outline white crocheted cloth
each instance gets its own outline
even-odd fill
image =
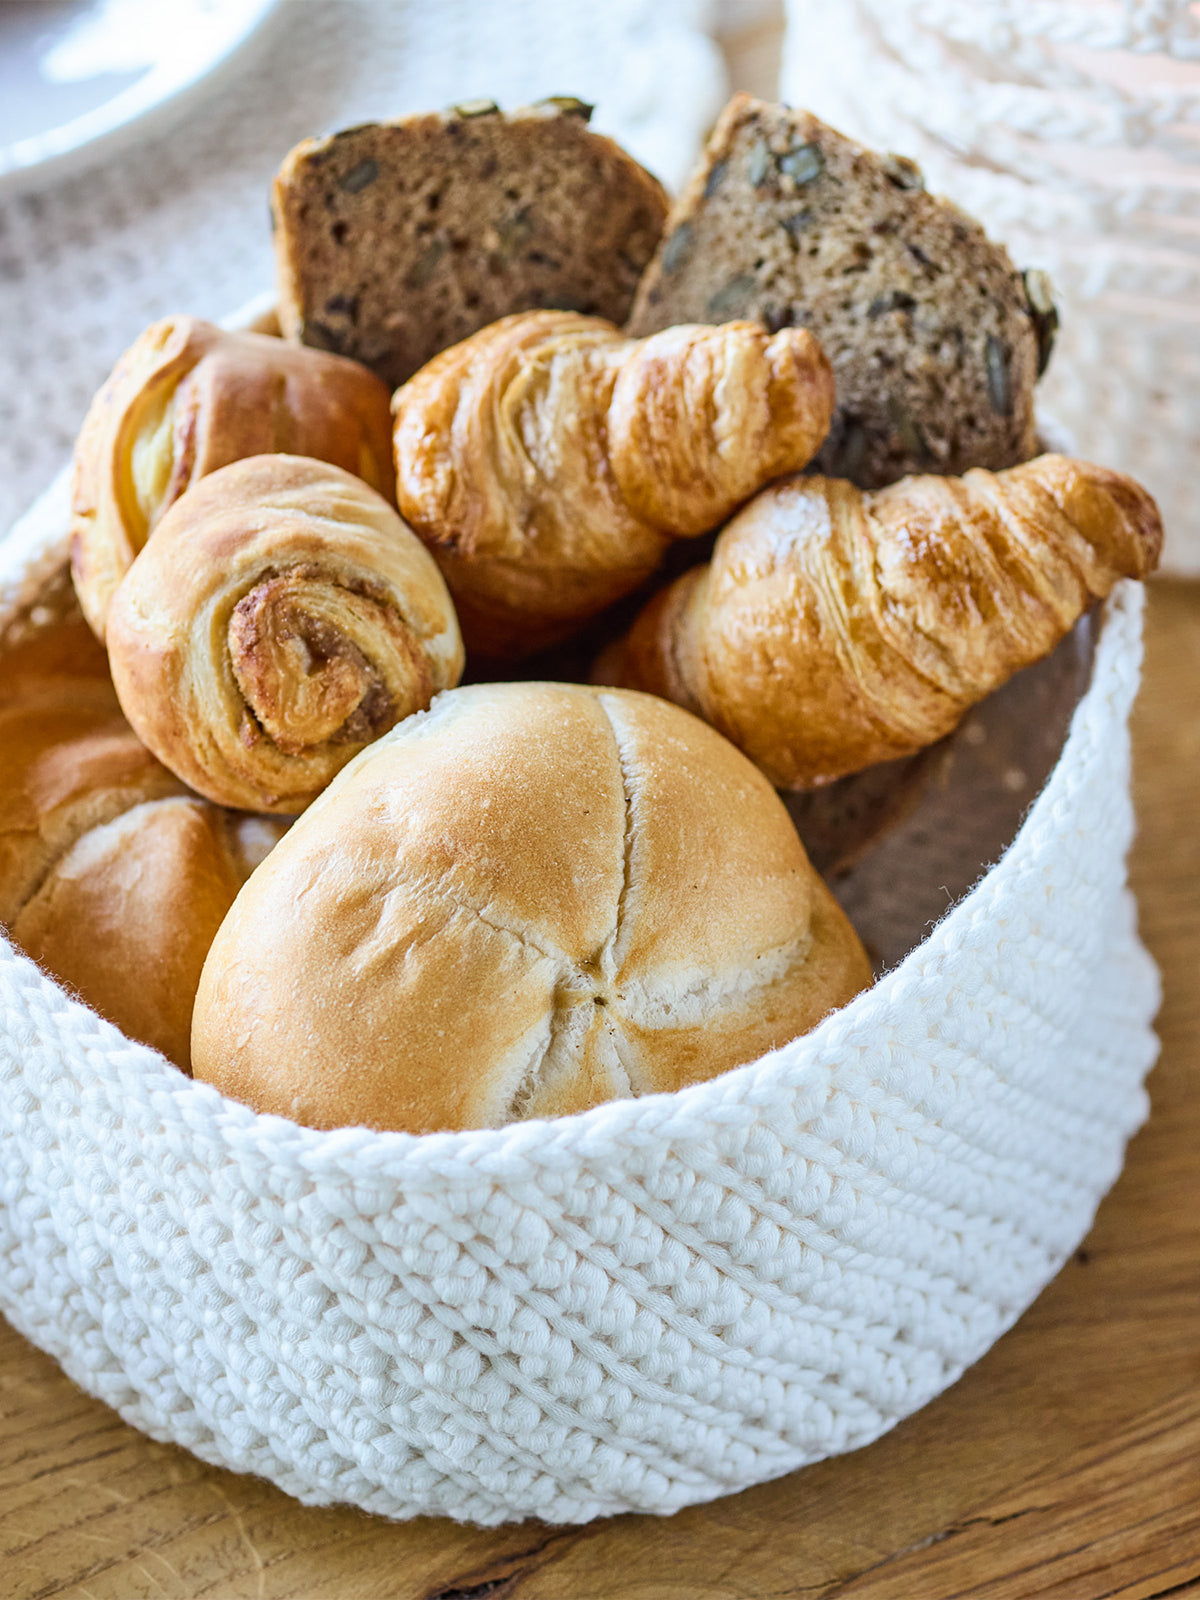
[[[68,180],[0,203],[0,530],[9,527],[66,459],[91,397],[117,358],[150,320],[176,311],[217,318],[273,283],[268,211],[269,183],[285,152],[302,137],[336,127],[485,96],[511,106],[551,93],[573,93],[597,103],[593,126],[615,135],[669,185],[681,180],[727,91],[720,53],[704,32],[712,6],[702,0],[329,0],[286,0],[232,68],[227,82],[184,103],[173,125],[155,124],[143,142]]]
[[[910,154],[922,162],[932,187],[951,196],[1008,246],[1018,265],[1050,268],[1063,323],[1040,399],[1078,439],[1082,455],[1138,476],[1158,498],[1167,524],[1164,569],[1200,574],[1200,515],[1193,479],[1200,450],[1200,7],[1184,0],[844,0],[789,0],[781,93],[870,145]]]
[[[1156,973],[1137,939],[1123,861],[1132,831],[1127,718],[1138,680],[1142,590],[1125,582],[1108,604],[1089,691],[1078,708],[1062,758],[1008,853],[903,963],[810,1035],[749,1066],[677,1094],[609,1104],[578,1117],[449,1136],[310,1131],[225,1100],[98,1019],[0,939],[0,1311],[133,1425],[226,1467],[261,1474],[309,1503],[348,1502],[396,1518],[431,1512],[486,1523],[530,1516],[573,1522],[628,1509],[667,1513],[867,1443],[948,1385],[1014,1321],[1080,1242],[1147,1106],[1141,1082],[1155,1055]],[[64,554],[54,506],[0,549],[0,594],[16,604]]]

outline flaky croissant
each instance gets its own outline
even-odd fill
[[[309,458],[266,454],[233,464],[208,475],[167,513],[117,589],[109,608],[107,640],[112,677],[125,715],[149,748],[196,791],[219,803],[255,811],[298,814],[360,749],[458,680],[464,660],[451,598],[428,552],[383,499],[350,473]]]
[[[210,943],[251,870],[277,840],[285,826],[275,819],[240,817],[187,794],[182,784],[145,749],[121,715],[101,651],[98,661],[86,649],[94,641],[81,620],[47,627],[0,662],[0,923],[25,952],[126,1034],[160,1050],[185,1071],[189,1065],[191,1016],[199,977]]]
[[[711,530],[767,481],[807,464],[827,434],[834,396],[832,372],[816,340],[804,330],[786,329],[772,336],[755,323],[677,327],[643,340],[629,339],[604,320],[566,312],[536,311],[507,317],[438,355],[395,394],[394,404],[398,504],[404,516],[433,551],[455,599],[468,647],[491,656],[515,657],[558,641],[652,574],[672,539]]]
[[[883,760],[912,753],[949,733],[970,706],[1053,648],[1093,599],[1108,595],[1119,576],[1144,577],[1158,562],[1163,528],[1149,493],[1125,475],[1057,455],[1046,455],[1000,473],[972,470],[960,479],[918,475],[866,495],[844,481],[817,477],[792,479],[762,492],[720,533],[711,563],[686,573],[647,604],[627,636],[597,662],[595,681],[655,692],[703,716],[741,748],[780,787],[809,788]]]
[[[378,378],[355,362],[257,334],[228,332],[193,317],[172,317],[153,325],[127,350],[93,401],[76,446],[73,466],[72,570],[82,610],[99,638],[104,638],[105,615],[112,592],[162,515],[190,485],[217,468],[244,457],[275,451],[318,457],[355,473],[390,500],[394,497],[388,392]]]

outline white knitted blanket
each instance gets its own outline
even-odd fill
[[[260,1473],[309,1503],[347,1502],[396,1518],[431,1512],[486,1523],[531,1516],[573,1522],[628,1509],[668,1513],[867,1443],[947,1386],[1005,1330],[1080,1242],[1147,1106],[1141,1082],[1155,1055],[1156,973],[1137,939],[1123,864],[1132,829],[1127,718],[1138,679],[1142,593],[1124,582],[1107,606],[1093,673],[1059,763],[1008,853],[905,961],[813,1033],[747,1067],[674,1095],[612,1103],[571,1119],[420,1138],[350,1129],[323,1134],[250,1112],[121,1037],[0,940],[0,1310],[83,1386],[139,1428],[232,1469]],[[0,549],[0,590],[10,606],[64,550],[54,518]]]

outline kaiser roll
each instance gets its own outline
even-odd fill
[[[515,1119],[577,1112],[610,1098],[671,1090],[718,1074],[800,1035],[870,982],[870,966],[854,931],[809,862],[783,807],[767,780],[728,741],[688,713],[651,695],[554,683],[509,683],[450,690],[361,753],[315,802],[244,887],[207,955],[193,1019],[193,1074],[256,1108],[320,1128],[352,1124],[417,1132],[496,1126]]]

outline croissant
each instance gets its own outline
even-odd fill
[[[1055,647],[1092,600],[1107,595],[1120,576],[1143,577],[1156,566],[1163,537],[1158,511],[1149,494],[1127,476],[1059,455],[1045,455],[997,474],[975,469],[960,479],[918,475],[865,495],[845,481],[795,477],[758,495],[720,534],[710,565],[694,568],[649,602],[626,637],[597,661],[595,681],[653,691],[703,716],[744,751],[779,787],[808,789],[874,763],[914,752],[947,734],[970,706]]]
[[[459,679],[463,663],[461,638],[448,592],[429,554],[388,504],[361,481],[336,467],[308,458],[268,454],[232,464],[207,476],[168,512],[116,590],[109,608],[107,635],[110,668],[122,708],[139,736],[169,768],[209,799],[242,809],[290,814],[301,811],[360,749]]]
[[[655,570],[672,538],[702,533],[716,526],[765,482],[806,465],[826,436],[834,399],[832,370],[813,336],[791,328],[771,336],[754,322],[672,328],[645,340],[628,339],[603,319],[556,311],[537,311],[506,317],[438,355],[397,392],[394,401],[398,504],[415,531],[432,548],[455,600],[468,648],[496,657],[515,657],[566,637],[584,621],[638,586]]]
[[[200,974],[210,943],[245,880],[284,830],[276,819],[239,817],[186,794],[182,784],[145,749],[120,714],[102,653],[98,664],[80,647],[80,632],[92,639],[81,621],[42,629],[18,650],[6,652],[0,671],[4,692],[0,725],[0,922],[25,952],[128,1035],[160,1050],[185,1071],[189,1066],[191,1015]]]
[[[231,333],[192,317],[173,317],[152,325],[125,353],[93,401],[76,446],[73,465],[72,570],[82,610],[99,638],[103,638],[107,606],[115,587],[161,517],[190,484],[219,467],[248,456],[277,451],[319,457],[355,473],[389,499],[394,499],[388,391],[376,376],[353,361],[257,334]]]

